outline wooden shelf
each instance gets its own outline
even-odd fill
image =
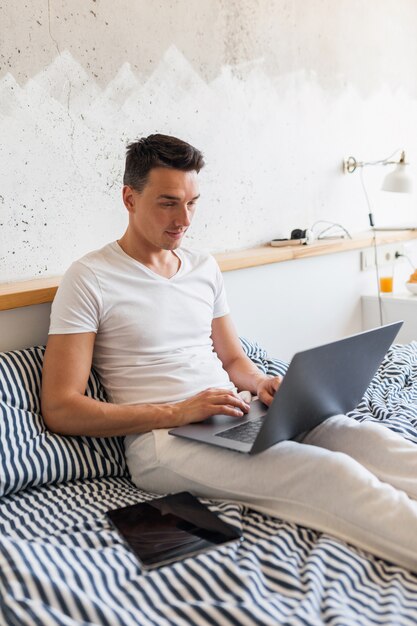
[[[217,260],[222,271],[229,271],[272,263],[287,261],[331,254],[366,248],[373,245],[373,236],[371,232],[356,235],[351,239],[325,240],[306,245],[288,246],[275,248],[269,245],[261,246],[244,250],[221,253],[214,255]],[[417,239],[417,230],[408,230],[406,231],[386,231],[376,232],[376,239],[377,245],[381,245],[406,241]]]
[[[4,284],[0,285],[0,310],[7,310],[37,304],[52,302],[59,284],[60,277],[52,277],[48,278],[43,278]]]
[[[277,248],[267,245],[247,249],[214,254],[222,271],[229,271],[269,264],[343,252],[370,247],[373,243],[373,236],[371,232],[367,232],[355,236],[351,239],[330,240],[315,242],[308,245],[287,246]],[[52,302],[59,284],[60,277],[50,277],[10,283],[0,285],[0,310],[6,310],[43,303]],[[377,245],[408,241],[417,239],[417,230],[409,230],[405,231],[383,231],[375,233]]]

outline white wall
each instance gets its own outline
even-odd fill
[[[196,144],[206,155],[207,167],[201,174],[202,200],[187,243],[215,251],[248,247],[322,220],[336,221],[355,231],[367,228],[367,210],[358,173],[348,176],[341,174],[341,159],[350,154],[369,161],[387,156],[397,148],[406,148],[412,173],[417,174],[417,3],[413,0],[369,0],[365,3],[354,0],[169,0],[159,3],[142,0],[83,0],[21,3],[5,0],[0,5],[0,138],[0,282],[61,274],[74,258],[121,235],[127,222],[119,191],[126,141],[156,131],[175,134]],[[398,197],[377,191],[383,172],[376,169],[365,174],[377,224],[416,220],[416,196]]]
[[[0,351],[5,351],[25,348],[37,345],[45,345],[47,340],[49,324],[50,304],[46,304],[35,305],[12,310],[0,311]]]
[[[360,251],[353,251],[321,257],[314,257],[224,273],[225,282],[232,314],[239,334],[258,341],[271,354],[288,361],[295,352],[359,332],[364,328],[361,307],[361,294],[377,295],[376,270],[361,271]],[[408,263],[402,259],[394,266],[394,292],[401,293],[406,291],[405,282],[411,273]],[[417,243],[406,244],[405,252],[417,262]],[[381,266],[380,275],[392,273],[392,266]],[[374,325],[379,325],[379,318]]]

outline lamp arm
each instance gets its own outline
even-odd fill
[[[358,161],[352,156],[351,156],[344,160],[343,165],[343,169],[344,173],[353,173],[358,167],[362,168],[367,166],[382,165],[396,165],[401,164],[406,165],[405,156],[405,152],[401,150],[401,155],[399,161],[391,161],[392,157],[400,150],[398,148],[390,155],[387,158],[370,162]]]
[[[400,159],[397,161],[393,161],[385,160],[383,163],[383,165],[406,165],[408,164],[405,159],[405,151],[402,151],[401,154]],[[390,158],[392,157],[387,157]]]

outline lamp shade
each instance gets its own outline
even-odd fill
[[[412,177],[405,171],[407,166],[405,163],[399,162],[396,167],[395,170],[387,174],[384,179],[382,184],[381,189],[385,191],[405,193],[412,193],[413,183]]]

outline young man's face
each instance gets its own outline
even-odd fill
[[[123,200],[130,213],[129,228],[133,233],[136,243],[150,251],[161,249],[166,250],[173,250],[178,247],[193,218],[199,194],[196,171],[185,172],[180,170],[158,167],[150,171],[147,183],[141,193],[128,186],[123,187]]]

